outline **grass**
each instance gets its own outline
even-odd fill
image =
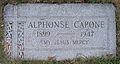
[[[76,59],[72,60],[58,61],[42,61],[38,60],[40,61],[34,60],[30,60],[32,61],[28,60],[27,61],[25,60],[14,60],[6,59],[2,59],[2,62],[0,59],[0,63],[3,64],[120,64],[120,57],[116,57],[111,59],[103,58],[102,56],[101,58],[97,58],[85,59]]]
[[[20,3],[23,2],[29,2],[31,0],[17,0],[15,1]]]
[[[102,57],[96,58],[84,59],[82,58],[70,60],[60,61],[54,61],[56,60],[50,61],[32,60],[31,61],[29,60],[25,61],[27,60],[15,60],[9,59],[4,56],[6,56],[3,51],[4,48],[3,47],[2,43],[0,43],[0,64],[120,64],[120,0],[0,0],[0,42],[2,42],[3,38],[3,29],[4,25],[3,24],[4,22],[2,20],[2,10],[5,4],[10,3],[14,4],[25,3],[30,2],[35,3],[35,2],[39,3],[37,2],[52,3],[71,3],[76,2],[74,3],[78,2],[82,2],[93,3],[111,3],[115,4],[116,8],[116,19],[117,35],[117,56],[113,58],[106,58]]]

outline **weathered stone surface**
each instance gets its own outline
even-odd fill
[[[115,7],[111,4],[58,4],[25,4],[13,5],[9,4],[5,6],[4,10],[5,30],[5,43],[5,50],[7,55],[12,58],[31,59],[43,60],[47,60],[48,58],[53,57],[57,60],[71,59],[80,57],[103,56],[109,55],[114,56],[116,55],[116,37],[115,18]]]

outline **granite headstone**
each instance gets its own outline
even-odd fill
[[[112,4],[84,4],[86,3],[80,4],[44,4],[40,3],[38,4],[23,4],[13,5],[9,4],[4,7],[4,18],[5,24],[4,41],[5,51],[8,57],[18,59],[23,59],[28,60],[26,59],[35,60],[46,60],[50,57],[54,57],[57,60],[61,60],[78,58],[82,57],[84,58],[105,56],[109,54],[110,54],[115,57],[116,53],[116,37],[115,8]]]

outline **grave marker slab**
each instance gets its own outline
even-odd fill
[[[115,15],[115,7],[111,4],[43,4],[39,3],[41,4],[25,4],[13,5],[9,4],[5,6],[4,11],[5,30],[4,37],[5,43],[4,41],[5,47],[5,51],[7,55],[11,58],[15,58],[35,60],[46,60],[50,57],[54,57],[57,60],[61,60],[77,58],[82,57],[86,58],[87,57],[91,57],[96,56],[94,57],[103,56],[107,56],[105,55],[110,54],[113,56],[117,55],[116,54],[116,34]]]

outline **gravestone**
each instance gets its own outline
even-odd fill
[[[4,41],[5,51],[8,57],[18,59],[23,59],[28,60],[26,59],[33,60],[48,60],[49,57],[54,58],[57,60],[61,60],[79,58],[83,57],[84,58],[96,57],[105,56],[109,55],[114,56],[116,55],[116,34],[115,15],[115,7],[111,4],[62,4],[45,4],[39,3],[41,4],[25,4],[13,5],[9,4],[5,6],[4,11],[5,30]]]

